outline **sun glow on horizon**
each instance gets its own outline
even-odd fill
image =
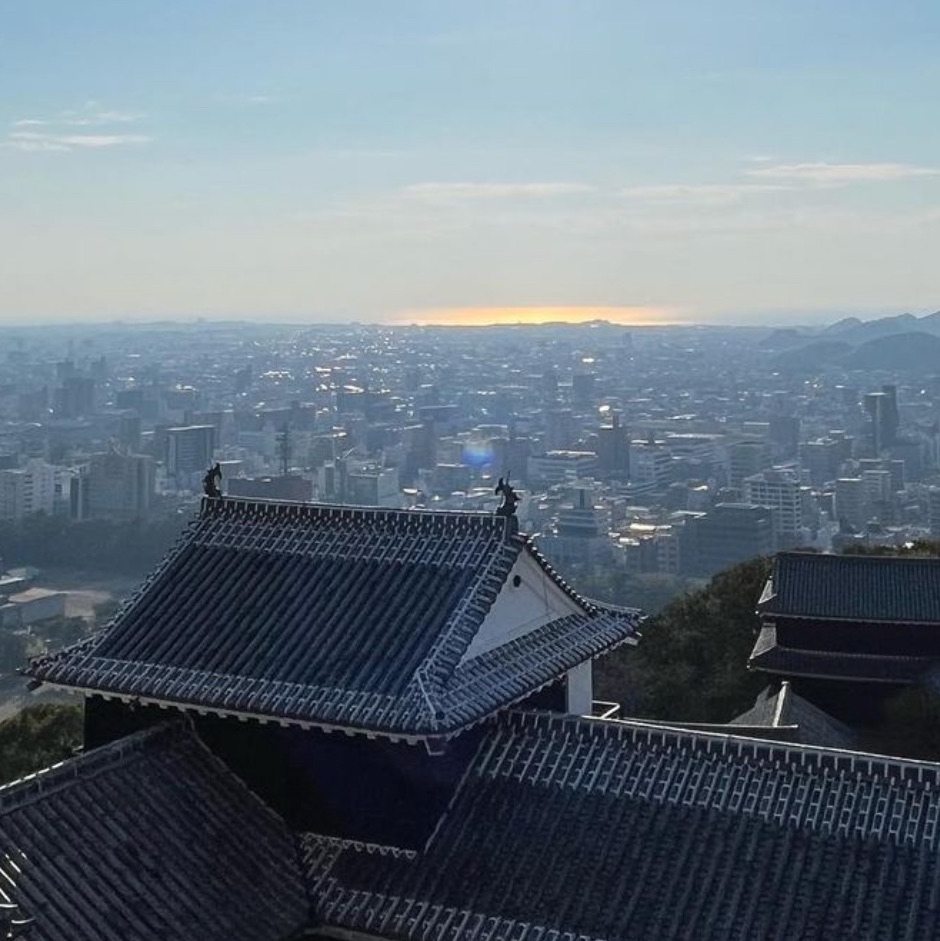
[[[457,307],[407,311],[395,317],[395,323],[403,325],[434,326],[464,326],[531,325],[554,323],[578,324],[596,321],[603,321],[626,326],[665,326],[688,322],[679,308],[647,306],[492,306],[488,307]]]

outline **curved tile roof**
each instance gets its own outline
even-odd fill
[[[926,623],[935,622],[940,626],[940,558],[852,555],[826,555],[802,552],[783,552],[776,556],[771,578],[759,604],[761,615],[825,619]]]
[[[204,501],[202,512],[180,544],[103,633],[61,653],[32,662],[28,672],[40,680],[95,692],[262,717],[393,734],[419,736],[449,734],[521,698],[576,665],[635,635],[639,613],[598,607],[574,593],[506,519],[489,515],[400,511],[226,499]],[[531,553],[545,572],[576,604],[579,614],[557,619],[520,643],[491,652],[470,678],[459,663],[522,551]]]
[[[486,941],[497,938],[531,941],[577,937],[626,941],[654,938],[720,939],[894,937],[900,925],[908,938],[933,939],[940,931],[936,894],[940,879],[940,766],[627,723],[518,712],[504,715],[484,743],[426,851],[409,860],[332,847],[316,836],[305,837],[305,858],[318,916],[328,926],[409,941]]]
[[[282,821],[217,760],[182,722],[126,738],[0,789],[0,927],[12,927],[14,937],[27,941],[160,941],[198,938],[202,941],[282,941],[307,924],[307,897],[294,842]]]
[[[895,684],[913,684],[936,666],[937,658],[930,656],[925,657],[819,650],[786,646],[779,643],[776,626],[765,625],[760,631],[748,661],[748,668],[765,672],[787,676]]]

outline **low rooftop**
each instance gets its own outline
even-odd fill
[[[902,924],[907,937],[928,939],[940,932],[940,913],[934,898],[940,874],[940,765],[621,722],[516,712],[504,715],[484,742],[459,791],[425,851],[412,859],[386,857],[350,847],[339,851],[312,834],[305,838],[305,858],[318,919],[344,930],[417,941],[503,937],[525,941],[562,936],[623,940],[693,936],[699,939],[893,937]]]
[[[278,941],[291,936],[307,922],[307,900],[293,842],[283,822],[230,773],[182,722],[126,738],[0,789],[0,935],[28,941],[160,941],[197,938],[201,941]]]

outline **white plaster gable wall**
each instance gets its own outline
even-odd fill
[[[462,659],[461,664],[539,628],[552,621],[573,614],[583,613],[583,609],[552,580],[528,552],[523,551],[517,559],[502,588]],[[517,575],[519,579],[518,587],[514,584]]]
[[[592,662],[588,660],[575,667],[567,673],[566,690],[566,704],[568,713],[575,715],[591,715],[593,706],[593,679]]]

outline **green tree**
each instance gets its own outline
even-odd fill
[[[748,671],[746,666],[759,626],[755,607],[771,569],[772,559],[759,557],[716,575],[706,587],[680,596],[643,624],[643,638],[637,648],[622,647],[597,664],[597,697],[621,702],[628,713],[653,719],[724,723],[751,706],[758,692],[766,685],[766,678]]]
[[[0,724],[0,785],[36,771],[69,757],[82,740],[83,711],[81,706],[52,703],[44,703],[26,708]]]
[[[885,705],[882,721],[868,731],[863,742],[863,748],[881,753],[932,761],[940,761],[940,695],[932,689],[912,686],[904,689],[891,698]]]
[[[640,608],[648,615],[656,614],[667,604],[689,588],[689,580],[667,573],[651,573],[625,574],[621,572],[608,571],[601,573],[593,572],[571,578],[571,583],[578,592],[589,598],[623,606]]]
[[[143,576],[155,566],[180,536],[187,519],[179,515],[160,519],[127,521],[104,519],[74,521],[61,517],[39,513],[14,521],[0,521],[0,543],[6,565],[22,565],[72,567],[138,576]]]

